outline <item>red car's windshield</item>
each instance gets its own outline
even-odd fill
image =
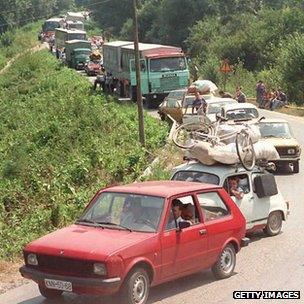
[[[164,205],[164,199],[165,198],[127,193],[104,192],[99,195],[85,212],[78,222],[81,223],[81,221],[105,225],[110,225],[114,226],[142,232],[154,232],[157,230]]]

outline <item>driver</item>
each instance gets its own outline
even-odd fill
[[[122,214],[122,216],[120,224],[123,226],[132,228],[138,221],[141,217],[142,213],[143,209],[142,211],[141,201],[139,197],[136,197],[132,199],[132,202],[128,202],[128,212]]]

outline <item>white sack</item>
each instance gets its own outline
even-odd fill
[[[223,146],[217,146],[213,148],[211,148],[210,153],[209,153],[212,158],[218,162],[225,164],[229,164],[230,165],[238,163],[239,161],[238,154],[237,156],[235,145],[234,143]]]
[[[218,130],[218,134],[221,138],[222,137],[229,134],[233,134],[232,136],[221,141],[225,144],[235,143],[236,139],[236,133],[242,131],[240,130],[244,129],[244,125],[239,125],[221,124]],[[261,137],[261,134],[258,126],[254,125],[250,125],[248,129],[248,133],[250,134],[253,144],[259,141]]]
[[[280,157],[274,145],[266,141],[260,141],[254,144],[254,150],[256,155],[256,159],[271,160],[276,160],[280,159]]]
[[[194,158],[196,159],[203,164],[208,165],[213,165],[217,162],[210,156],[210,150],[212,149],[210,143],[201,141],[201,142],[194,143],[196,144],[190,149],[189,149],[187,154],[191,157],[189,158]]]

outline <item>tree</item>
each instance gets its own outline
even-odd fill
[[[303,76],[304,70],[304,34],[295,34],[290,36],[282,49],[282,53],[278,62],[281,68],[282,78],[283,82],[282,85],[287,91],[289,100],[303,105],[304,99],[304,80]]]

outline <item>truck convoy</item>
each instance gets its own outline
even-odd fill
[[[84,23],[80,21],[66,21],[66,28],[70,30],[74,29],[79,30],[84,30]]]
[[[42,40],[48,42],[55,34],[55,29],[64,27],[64,19],[62,18],[52,18],[47,20],[43,23],[41,31],[38,36],[39,40]]]
[[[69,21],[78,21],[83,22],[85,21],[85,17],[83,13],[81,12],[67,12],[66,16],[66,20]]]
[[[66,45],[66,41],[75,40],[86,40],[86,32],[81,30],[70,30],[66,29],[56,28],[55,35],[55,40],[56,54],[58,58],[64,53]]]
[[[141,76],[142,94],[146,99],[149,108],[157,106],[171,90],[188,87],[189,83],[189,72],[186,57],[180,48],[171,46],[152,44],[139,43]],[[104,43],[103,48],[103,64],[107,74],[107,81],[112,89],[116,88],[122,98],[130,96],[132,100],[136,100],[137,94],[134,46],[133,42],[125,41],[115,41],[113,42]]]
[[[86,64],[90,61],[91,48],[91,44],[89,41],[85,40],[70,40],[65,42],[65,50],[66,62],[68,66],[68,67],[73,68],[78,70],[80,69],[84,69]]]

